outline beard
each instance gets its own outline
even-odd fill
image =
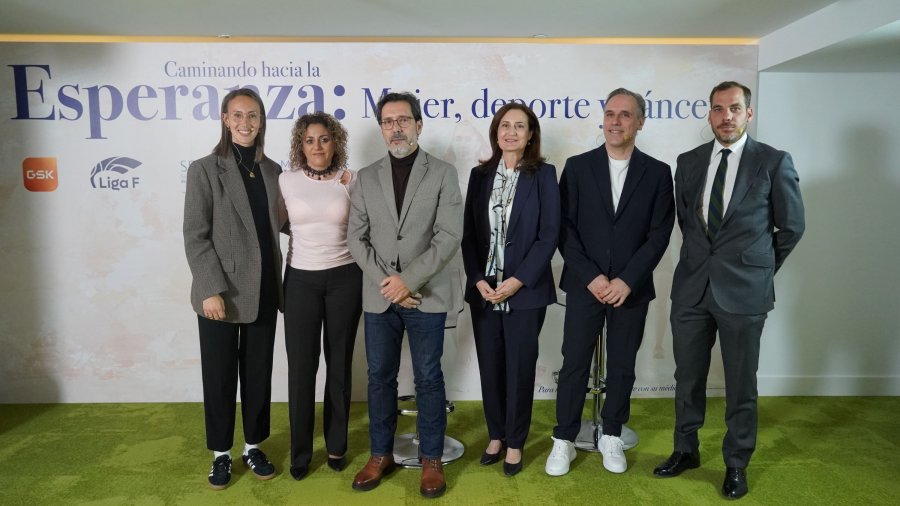
[[[403,158],[407,156],[415,150],[417,146],[417,136],[408,136],[404,138],[392,139],[392,141],[397,140],[401,140],[404,142],[397,144],[392,143],[388,145],[389,152],[396,158]]]
[[[400,145],[396,145],[389,148],[389,152],[396,158],[403,158],[410,154],[413,150],[413,146],[406,144],[402,144]]]
[[[717,129],[714,130],[714,134],[716,138],[721,144],[726,145],[730,145],[738,141],[742,137],[748,127],[746,123],[742,125],[735,125],[734,130],[730,133],[722,133]]]

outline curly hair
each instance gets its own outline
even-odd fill
[[[331,137],[334,144],[334,154],[331,166],[337,168],[346,168],[348,159],[347,147],[348,133],[341,123],[331,115],[322,111],[300,116],[293,126],[291,137],[290,162],[291,170],[298,170],[308,164],[303,148],[303,140],[310,125],[317,124],[324,126]]]

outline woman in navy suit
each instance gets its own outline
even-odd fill
[[[555,167],[545,162],[540,150],[540,128],[537,116],[524,104],[510,103],[501,108],[494,116],[489,133],[492,156],[471,170],[465,205],[462,251],[467,280],[465,297],[471,308],[474,335],[481,378],[483,404],[490,442],[480,461],[483,466],[498,463],[502,451],[506,449],[504,473],[512,477],[522,469],[522,450],[530,427],[539,335],[548,306],[557,300],[551,269],[551,260],[557,247],[560,225],[560,199]]]

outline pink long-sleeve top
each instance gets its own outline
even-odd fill
[[[355,262],[347,247],[347,229],[350,206],[349,184],[343,185],[340,181],[344,170],[338,171],[334,178],[327,180],[316,180],[309,177],[301,170],[290,170],[280,173],[279,184],[287,208],[290,225],[290,237],[287,261],[291,267],[303,270],[324,270]],[[352,179],[355,174],[349,171]]]

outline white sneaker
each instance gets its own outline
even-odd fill
[[[545,465],[545,472],[551,476],[561,476],[567,474],[570,468],[570,463],[575,460],[576,452],[573,442],[552,437],[551,438],[554,442],[553,447]]]
[[[618,436],[603,435],[600,439],[598,446],[602,456],[604,468],[613,473],[624,473],[627,468],[627,462],[624,453],[624,443]]]

